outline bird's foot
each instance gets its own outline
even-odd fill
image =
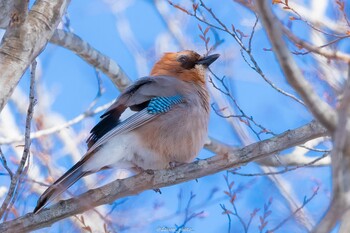
[[[158,188],[156,189],[152,189],[157,193],[162,194],[161,190]]]
[[[144,172],[150,175],[154,175],[154,170],[150,169],[146,169],[145,171],[144,169]]]
[[[143,169],[143,168],[136,165],[133,167],[133,170],[134,172],[140,174],[138,173],[142,173],[144,172],[150,175],[154,175],[154,170],[150,169]]]
[[[140,167],[136,166],[135,165],[134,170],[137,170],[139,174],[140,173],[144,172],[147,173],[149,175],[154,175],[154,170],[150,169],[144,169]],[[160,189],[158,187],[157,189],[152,189],[157,193],[162,194]]]
[[[174,168],[182,165],[186,163],[184,163],[173,161],[171,162],[169,162],[169,167],[170,169],[174,169]]]

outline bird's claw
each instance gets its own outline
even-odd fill
[[[171,162],[169,162],[169,168],[172,169],[176,168],[176,167],[184,164],[184,163],[173,161]]]
[[[150,175],[154,175],[154,170],[150,169],[147,169],[143,171]]]
[[[161,190],[158,188],[156,189],[152,189],[157,193],[162,194]]]

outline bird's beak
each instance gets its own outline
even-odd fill
[[[211,64],[216,60],[217,60],[220,55],[218,54],[212,54],[214,55],[210,55],[202,58],[197,61],[197,64],[201,64],[207,67]]]

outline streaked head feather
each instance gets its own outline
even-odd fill
[[[187,82],[193,82],[199,84],[205,84],[205,71],[204,73],[205,68],[201,65],[197,64],[197,63],[202,57],[197,53],[193,51],[189,50],[185,50],[180,52],[174,53],[165,53],[163,57],[155,64],[151,72],[151,76],[161,76],[159,75],[171,76]]]

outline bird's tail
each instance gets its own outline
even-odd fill
[[[85,160],[81,160],[77,163],[50,186],[47,189],[40,197],[35,208],[33,212],[36,213],[46,206],[47,204],[59,195],[65,191],[72,185],[76,182],[81,178],[88,174],[89,174],[89,172],[83,171],[82,166]]]

